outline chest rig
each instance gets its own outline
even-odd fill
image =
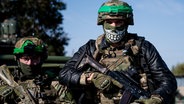
[[[131,34],[126,40],[118,44],[118,46],[114,47],[108,44],[104,39],[104,35],[99,36],[97,40],[96,41],[96,47],[97,49],[94,54],[93,57],[99,61],[99,63],[100,63],[109,69],[113,71],[121,71],[128,70],[128,68],[132,66],[137,65],[136,58],[137,54],[139,53],[139,49],[141,44],[138,40],[135,40],[136,34]]]
[[[148,89],[147,80],[147,76],[145,72],[142,67],[142,62],[140,61],[144,61],[140,57],[141,51],[140,53],[141,44],[144,39],[143,37],[138,37],[137,34],[128,34],[125,38],[125,40],[118,44],[119,45],[115,47],[108,45],[108,44],[105,40],[105,39],[104,35],[99,36],[96,41],[96,48],[97,48],[93,55],[93,57],[97,60],[105,67],[106,67],[112,71],[125,71],[137,81],[143,89],[147,90]]]
[[[104,35],[99,36],[96,41],[95,46],[96,44],[96,50],[93,55],[94,58],[101,64],[105,67],[112,71],[124,71],[128,73],[133,79],[138,82],[143,89],[148,90],[147,76],[144,72],[141,67],[141,61],[142,61],[139,56],[140,55],[141,45],[141,44],[144,39],[143,37],[139,37],[135,34],[128,34],[123,41],[118,44],[119,45],[114,47],[110,45],[106,41]],[[115,102],[117,101],[119,102],[121,98],[122,94],[121,92],[117,92],[114,96],[109,98],[107,96],[109,95],[104,95],[102,92],[100,95],[101,100],[102,104],[103,104],[103,101]],[[113,103],[111,104],[115,104],[117,103]],[[104,104],[106,104],[105,102]],[[115,99],[117,100],[114,100]]]

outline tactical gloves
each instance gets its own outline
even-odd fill
[[[140,99],[136,100],[132,103],[130,104],[162,104],[162,99],[160,97],[156,96],[152,96],[151,98],[147,99]]]
[[[114,85],[120,88],[124,87],[120,84],[120,83],[109,76],[106,75],[98,72],[93,72],[92,78],[91,81],[94,85],[95,87],[102,91],[106,90],[105,91],[111,90],[109,89],[112,88]]]

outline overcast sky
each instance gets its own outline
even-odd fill
[[[184,0],[123,0],[128,3],[132,6],[134,15],[134,26],[129,26],[128,31],[132,33],[136,33],[141,36],[143,36],[152,43],[157,49],[162,57],[165,61],[169,68],[175,66],[179,63],[184,63],[184,7]],[[99,35],[103,34],[102,26],[97,26],[97,12],[99,8],[103,2],[108,0],[63,0],[64,3],[66,3],[67,7],[65,11],[61,11],[64,17],[63,26],[64,30],[68,35],[70,39],[69,44],[66,48],[67,56],[72,56],[74,52],[76,52],[80,46],[86,43],[90,39],[96,39]]]

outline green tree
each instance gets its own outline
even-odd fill
[[[173,72],[175,76],[184,76],[184,63],[180,63],[182,64],[177,64],[177,65],[172,67],[172,72]]]
[[[4,20],[9,19],[13,19],[17,21],[17,37],[21,37],[33,35],[42,39],[48,44],[49,53],[53,55],[65,55],[64,46],[68,44],[69,38],[67,38],[67,34],[64,31],[62,26],[63,16],[61,13],[61,11],[66,9],[66,4],[63,3],[62,0],[1,0],[0,5],[0,22],[2,23]]]

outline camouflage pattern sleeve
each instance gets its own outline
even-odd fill
[[[72,95],[72,91],[71,93],[70,89],[67,88],[67,86],[62,85],[58,82],[60,81],[54,81],[53,80],[52,85],[55,89],[57,93],[58,98],[61,104],[76,104],[76,103]]]

